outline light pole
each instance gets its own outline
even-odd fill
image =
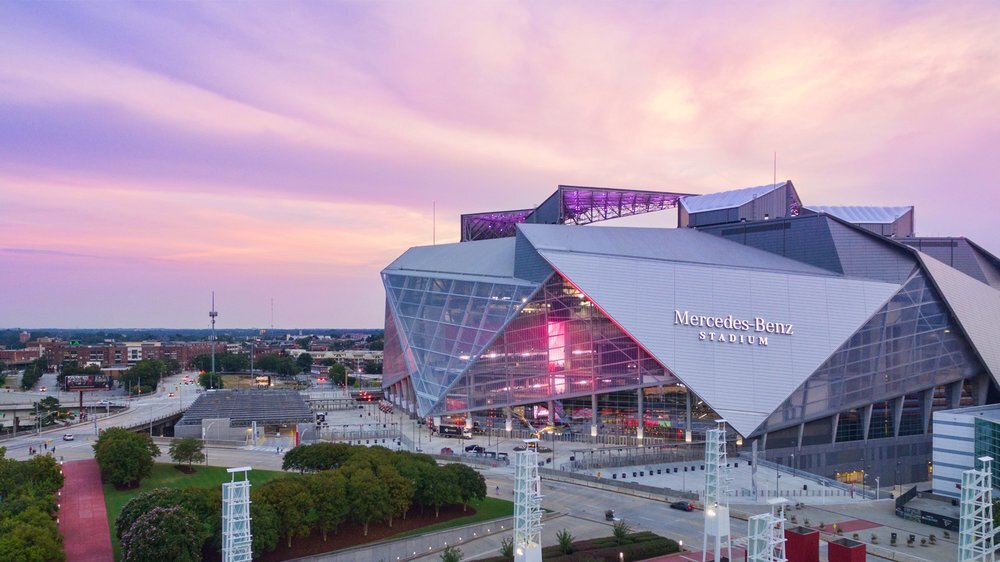
[[[896,497],[899,497],[900,493],[899,485],[899,474],[901,465],[901,461],[897,461],[896,466],[894,478],[894,488],[896,493]]]
[[[790,471],[793,476],[795,475],[795,460],[794,462],[795,456],[793,452],[790,456],[790,467]]]

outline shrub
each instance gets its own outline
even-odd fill
[[[440,558],[442,562],[459,562],[463,559],[463,554],[461,550],[454,546],[446,546],[442,552]]]
[[[632,530],[630,526],[623,520],[621,520],[614,523],[613,528],[613,535],[617,545],[624,545],[628,540],[628,536]]]
[[[502,538],[500,546],[500,552],[501,556],[513,560],[514,556],[514,550],[513,539],[511,535],[506,537]]]
[[[568,530],[564,528],[556,534],[556,535],[560,549],[564,554],[572,554],[574,537]]]

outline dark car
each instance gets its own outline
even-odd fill
[[[477,445],[469,445],[465,447],[465,452],[478,452],[476,451],[479,447]]]
[[[686,501],[678,501],[670,504],[670,508],[676,509],[689,512],[693,510],[695,506],[691,503]]]

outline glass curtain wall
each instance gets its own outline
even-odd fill
[[[474,410],[501,406],[538,403],[586,395],[589,409],[589,395],[631,387],[662,385],[676,382],[676,378],[595,307],[586,296],[558,275],[553,275],[525,306],[448,393],[446,411]]]
[[[917,271],[897,294],[841,347],[798,389],[768,419],[764,427],[769,431],[842,412],[836,441],[857,439],[857,431],[849,422],[857,413],[851,408],[868,403],[888,401],[904,394],[906,389],[929,388],[976,376],[983,369],[950,317],[943,303],[922,273]],[[900,428],[911,432],[915,404],[908,400],[904,405],[904,419]],[[880,411],[879,434],[887,431],[884,409]]]
[[[419,411],[425,416],[445,409],[444,398],[446,391],[534,292],[538,286],[530,283],[499,283],[483,280],[448,279],[390,274],[384,274],[384,282],[394,320],[393,325],[401,340],[399,349],[410,372],[410,378],[417,397]],[[388,361],[397,368],[400,363],[398,359],[390,357]]]

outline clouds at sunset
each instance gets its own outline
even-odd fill
[[[457,240],[460,213],[535,205],[560,183],[707,192],[770,182],[772,151],[778,151],[779,177],[794,180],[806,204],[915,204],[918,235],[967,235],[997,254],[1000,232],[993,224],[1000,168],[1000,6],[990,3],[629,3],[192,3],[0,4],[0,232],[0,326],[204,326],[210,290],[219,292],[221,326],[265,326],[272,296],[279,326],[380,326],[384,302],[377,272],[405,248],[431,242],[431,201],[437,201],[438,241]]]

